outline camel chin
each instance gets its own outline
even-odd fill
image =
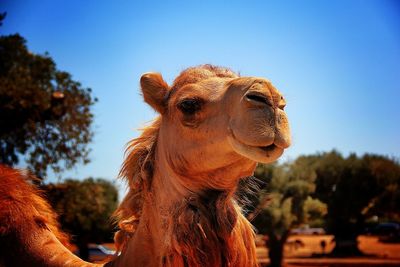
[[[284,149],[279,147],[273,143],[267,146],[262,146],[258,147],[245,144],[233,136],[235,135],[229,135],[228,140],[232,147],[235,152],[247,158],[256,162],[263,163],[270,163],[275,161],[284,153]]]

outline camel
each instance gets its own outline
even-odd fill
[[[229,69],[208,64],[189,68],[180,73],[170,87],[159,73],[146,73],[139,79],[144,99],[159,115],[152,124],[142,130],[142,135],[129,143],[120,174],[128,183],[129,191],[115,212],[119,228],[114,239],[119,253],[110,262],[100,265],[84,262],[68,251],[56,236],[62,235],[47,204],[26,180],[21,172],[2,167],[0,171],[0,266],[106,266],[175,266],[179,267],[228,266],[257,266],[253,227],[243,214],[235,193],[240,179],[253,175],[257,162],[270,163],[279,158],[291,142],[288,120],[284,111],[285,99],[267,79],[256,77],[241,77]]]

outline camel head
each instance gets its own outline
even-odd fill
[[[205,65],[184,70],[169,87],[159,73],[146,73],[141,78],[141,87],[145,101],[162,115],[157,143],[159,156],[165,158],[167,163],[178,175],[190,178],[190,183],[203,188],[212,188],[225,189],[234,185],[240,177],[252,175],[257,162],[268,163],[275,161],[290,144],[290,134],[287,116],[284,110],[285,100],[281,93],[266,79],[255,77],[240,77],[228,69],[209,65]]]
[[[253,229],[242,213],[235,194],[240,178],[252,175],[257,162],[269,163],[277,159],[290,144],[288,120],[284,111],[285,100],[275,87],[266,79],[254,77],[240,77],[229,69],[205,65],[184,70],[169,87],[160,74],[148,73],[141,77],[141,87],[145,101],[161,115],[154,123],[144,129],[141,135],[130,142],[120,175],[129,182],[129,190],[115,213],[119,228],[114,237],[117,250],[121,253],[104,266],[257,266],[256,250]],[[0,256],[0,265],[15,266],[89,266],[67,250],[56,237],[58,231],[54,215],[45,201],[23,178],[20,173],[0,166],[0,207],[8,207],[0,210],[0,249],[3,243],[8,246]]]

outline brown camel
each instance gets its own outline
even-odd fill
[[[120,254],[104,266],[257,266],[253,228],[242,214],[235,195],[239,180],[252,175],[257,162],[269,163],[276,160],[290,144],[288,120],[284,111],[285,100],[267,79],[252,77],[240,77],[229,69],[206,65],[183,70],[170,88],[159,73],[147,73],[142,76],[140,82],[145,101],[161,115],[148,127],[144,129],[142,135],[130,143],[120,175],[129,182],[129,192],[116,211],[116,216],[120,230],[115,234],[115,242]],[[0,171],[0,266],[96,266],[82,261],[70,253],[57,239],[58,232],[54,217],[36,191],[22,179],[20,173],[3,167]]]

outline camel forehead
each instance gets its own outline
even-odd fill
[[[247,77],[241,77],[234,79],[233,79],[231,83],[236,85],[238,86],[242,86],[244,87],[250,85],[254,83],[258,83],[264,85],[268,87],[273,87],[271,82],[267,79],[262,77],[255,77],[249,76]]]
[[[189,98],[201,98],[205,100],[212,100],[220,97],[231,87],[240,87],[241,90],[246,90],[255,83],[261,84],[261,87],[266,88],[272,89],[273,91],[278,92],[276,88],[272,84],[269,80],[261,77],[247,77],[229,78],[213,77],[201,80],[196,83],[190,83],[185,85],[180,88],[176,88],[169,98],[170,102],[174,102],[180,99]]]
[[[268,80],[264,78],[254,77],[242,77],[238,74],[228,68],[210,65],[211,64],[207,64],[188,68],[183,71],[177,76],[172,85],[170,93],[168,98],[175,93],[184,89],[186,90],[193,87],[187,85],[197,85],[196,90],[203,90],[211,92],[214,90],[221,90],[221,84],[231,80],[236,80],[240,86],[241,82],[243,86],[249,85],[249,82],[257,80],[261,82],[265,82],[268,86],[272,84]]]
[[[240,76],[228,68],[225,68],[211,65],[207,64],[188,68],[180,73],[180,75],[174,80],[172,88],[174,90],[182,87],[188,84],[200,83],[198,82],[212,78],[236,78]]]
[[[227,87],[229,82],[232,81],[232,78],[222,78],[214,77],[208,79],[202,80],[196,83],[187,84],[180,88],[175,90],[177,91],[174,94],[176,98],[195,97],[202,97],[206,98],[213,95],[222,93]]]
[[[234,79],[231,83],[232,86],[238,88],[238,87],[244,91],[252,87],[251,90],[254,91],[259,91],[261,92],[266,90],[266,89],[270,91],[273,95],[280,95],[280,93],[278,89],[267,79],[262,77],[239,77],[241,78]],[[256,85],[253,89],[252,85]]]

